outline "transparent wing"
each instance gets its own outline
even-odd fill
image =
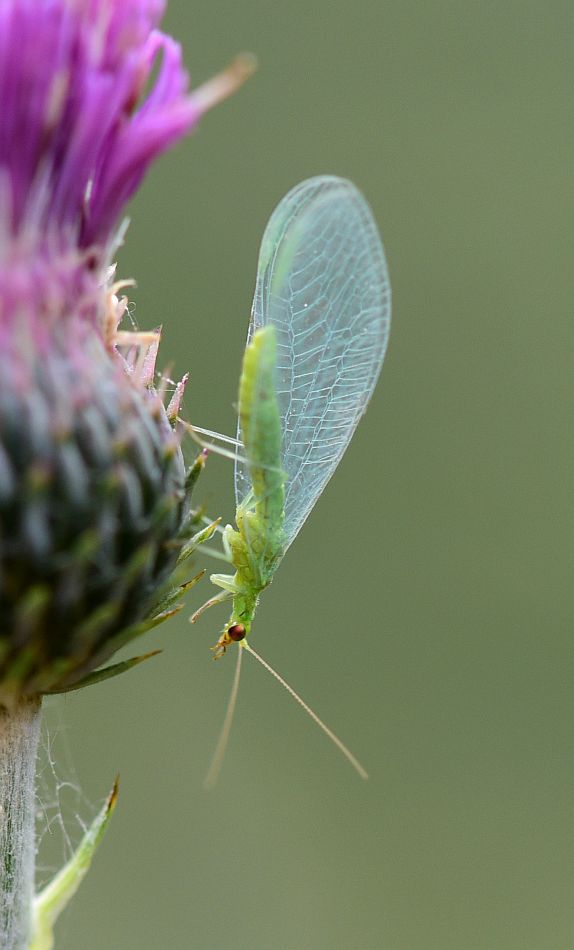
[[[288,476],[285,504],[285,539],[287,548],[294,539],[339,462],[368,403],[382,366],[390,328],[391,296],[385,255],[372,213],[363,196],[350,181],[324,175],[301,183],[286,195],[271,216],[262,240],[248,342],[257,328],[270,324],[275,327],[277,342],[276,384],[282,423],[282,465]],[[247,463],[237,460],[235,472],[236,499],[238,506],[250,492],[250,481]]]

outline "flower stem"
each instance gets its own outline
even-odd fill
[[[0,950],[25,950],[29,940],[34,889],[35,852],[35,768],[39,734],[41,701],[37,699],[18,699],[11,706],[0,706]]]

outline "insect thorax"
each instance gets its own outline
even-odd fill
[[[254,511],[242,511],[238,509],[236,518],[238,531],[228,526],[226,530],[226,539],[234,566],[238,575],[236,579],[240,588],[257,594],[269,584],[282,552],[281,533],[270,534],[268,528]]]

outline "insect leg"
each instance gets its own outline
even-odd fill
[[[218,604],[226,601],[233,596],[231,592],[226,590],[223,590],[215,596],[204,603],[190,618],[190,623],[195,623],[202,614],[209,608]]]
[[[242,592],[236,581],[234,575],[216,574],[212,574],[210,577],[210,581],[215,585],[222,588],[232,596]]]
[[[208,452],[212,452],[233,461],[239,461],[244,464],[248,464],[246,459],[234,452],[228,450],[211,442],[206,441],[200,437],[199,432],[204,432],[209,430],[203,430],[193,425],[178,417],[178,421],[184,428],[195,442]],[[212,437],[217,438],[234,445],[238,447],[243,446],[236,440],[213,432]]]
[[[229,541],[227,527],[231,527],[226,525],[226,529],[224,529],[222,536],[222,542],[225,554],[228,560],[228,561],[232,563],[233,559],[231,548]]]

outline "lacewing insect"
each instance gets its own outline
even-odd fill
[[[213,649],[217,658],[233,643],[239,643],[238,668],[243,647],[260,659],[247,642],[258,601],[336,468],[371,397],[382,366],[390,329],[391,295],[386,260],[375,221],[366,200],[351,182],[329,175],[308,179],[290,191],[273,212],[262,239],[253,306],[239,387],[238,452],[235,462],[236,528],[228,525],[223,532],[224,549],[236,573],[211,575],[211,581],[222,590],[194,615],[195,620],[207,606],[232,599],[232,613]],[[367,775],[354,757],[292,690],[288,687],[362,774]]]

